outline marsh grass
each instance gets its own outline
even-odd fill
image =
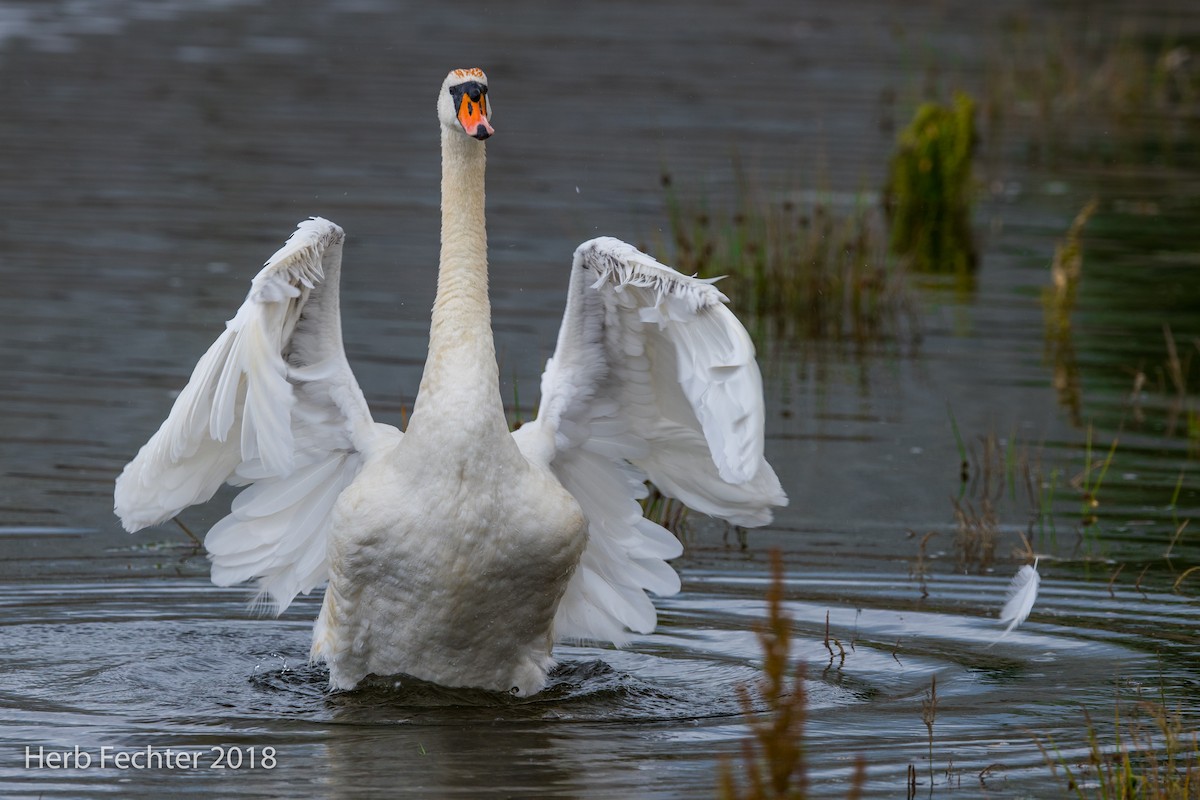
[[[674,268],[706,278],[725,276],[719,286],[759,346],[776,343],[790,345],[815,341],[854,345],[860,352],[887,343],[901,350],[915,347],[919,340],[918,314],[901,265],[888,254],[883,222],[877,210],[863,200],[846,210],[819,196],[797,199],[802,193],[793,189],[757,190],[739,175],[732,204],[720,205],[684,196],[668,173],[661,181],[665,192]]]
[[[961,570],[982,572],[994,565],[1002,535],[1003,519],[1013,514],[1024,515],[1025,532],[1021,537],[1019,552],[1022,558],[1032,557],[1033,542],[1054,547],[1057,543],[1056,517],[1069,513],[1055,506],[1064,485],[1074,491],[1079,500],[1076,528],[1085,531],[1098,522],[1101,505],[1101,490],[1117,456],[1120,440],[1117,436],[1102,449],[1096,448],[1093,429],[1089,424],[1083,445],[1082,464],[1075,470],[1066,470],[1066,465],[1048,468],[1043,462],[1044,455],[1040,446],[1020,441],[1015,430],[1003,439],[992,429],[965,446],[956,428],[956,441],[967,459],[958,497],[952,499],[956,530],[954,543],[957,567]],[[1171,502],[1176,502],[1183,480],[1181,476]]]
[[[892,252],[904,258],[915,272],[955,275],[960,285],[969,285],[978,260],[971,229],[972,200],[973,196],[972,161],[976,138],[974,118],[976,102],[968,95],[959,91],[948,106],[929,101],[919,106],[911,123],[900,133],[890,164],[884,195],[884,205],[889,221],[889,244]]]
[[[1052,741],[1035,737],[1046,761],[1055,777],[1061,772],[1070,796],[1086,800],[1200,800],[1200,746],[1196,730],[1187,726],[1181,713],[1169,711],[1163,701],[1142,701],[1130,706],[1128,715],[1123,717],[1120,703],[1114,708],[1113,745],[1104,745],[1097,726],[1085,710],[1088,736],[1086,761],[1073,767]]]
[[[732,761],[722,759],[719,774],[719,796],[725,800],[799,800],[807,796],[809,783],[803,734],[807,716],[807,695],[803,665],[791,666],[790,650],[792,619],[783,606],[784,589],[782,556],[777,550],[772,552],[771,579],[767,593],[768,615],[757,634],[763,656],[760,679],[754,687],[738,686],[738,697],[744,713],[749,719],[751,737],[743,742],[739,780]],[[846,795],[848,799],[860,797],[865,779],[865,763],[861,758],[856,761],[854,773]],[[756,711],[757,706],[765,706],[766,711]]]
[[[1159,151],[1169,154],[1192,131],[1200,109],[1200,61],[1193,45],[1169,35],[1154,34],[1103,14],[1049,23],[1033,16],[1012,18],[988,56],[985,68],[985,114],[994,139],[1002,128],[1018,124],[1028,137],[1028,156],[1034,160],[1060,157],[1079,145],[1111,151],[1114,145],[1138,137],[1156,137]]]
[[[1041,449],[1020,440],[1015,429],[1003,438],[992,429],[966,443],[951,413],[952,426],[961,461],[959,495],[951,499],[955,523],[954,546],[956,568],[964,572],[984,572],[994,566],[1000,555],[998,549],[1004,538],[1002,519],[1014,515],[1023,518],[1025,533],[1016,532],[1020,540],[1015,546],[1020,558],[1029,559],[1036,533],[1044,535],[1047,530],[1054,531],[1053,503],[1058,477],[1057,472],[1051,472],[1049,478],[1044,474]]]
[[[1146,416],[1142,397],[1148,392],[1155,392],[1165,400],[1164,436],[1168,438],[1182,436],[1187,438],[1189,453],[1192,457],[1200,456],[1200,406],[1197,402],[1200,387],[1193,375],[1192,365],[1200,351],[1200,338],[1192,339],[1190,347],[1178,343],[1170,325],[1163,323],[1165,353],[1163,361],[1149,368],[1140,365],[1134,372],[1134,379],[1128,402],[1134,424],[1141,426],[1145,422]]]
[[[1084,528],[1093,525],[1097,520],[1097,511],[1100,505],[1100,489],[1116,454],[1119,438],[1114,437],[1106,456],[1102,461],[1093,457],[1093,429],[1089,424],[1085,442],[1084,465],[1082,471],[1070,482],[1081,494],[1080,518]]]
[[[938,702],[936,684],[936,674],[931,676],[930,689],[922,701],[922,721],[927,730],[929,779],[931,790],[934,783],[934,727],[936,720]]]
[[[910,529],[907,533],[908,538],[916,540],[918,544],[917,557],[910,563],[909,574],[910,578],[917,581],[922,600],[929,597],[928,582],[931,572],[929,567],[928,546],[931,539],[937,535],[936,531],[927,532],[923,536]]]
[[[1122,456],[1121,436],[1099,443],[1090,424],[1077,455],[1045,465],[1043,446],[1020,441],[1015,430],[1002,439],[993,430],[967,441],[956,432],[960,452],[966,452],[968,481],[960,483],[958,497],[951,497],[955,527],[953,545],[957,571],[984,573],[1010,558],[1025,563],[1038,556],[1087,565],[1111,563],[1110,545],[1124,546],[1121,539],[1107,539],[1100,523],[1104,512],[1117,519],[1123,508],[1108,513],[1105,487]],[[1153,567],[1153,577],[1170,579],[1172,592],[1181,593],[1200,587],[1200,567],[1187,565],[1188,554],[1176,552],[1195,546],[1195,535],[1188,535],[1192,519],[1179,513],[1179,503],[1187,482],[1189,466],[1183,466],[1161,505],[1165,529],[1164,548],[1152,557],[1143,552],[1129,554],[1143,566],[1131,587],[1140,592],[1143,580]],[[935,533],[920,536],[909,529],[908,538],[917,541],[917,551],[909,566],[909,577],[917,583],[924,599],[933,576],[926,546]],[[1063,554],[1057,534],[1060,524],[1076,534],[1072,551]],[[1109,575],[1109,591],[1112,595],[1117,578],[1128,565],[1121,563]],[[1004,549],[1008,541],[1014,542],[1011,550]],[[1172,559],[1185,559],[1180,567]]]
[[[1200,800],[1200,741],[1194,725],[1180,710],[1170,711],[1163,696],[1157,699],[1113,704],[1113,735],[1105,737],[1085,709],[1081,714],[1086,723],[1086,743],[1083,757],[1064,755],[1053,738],[1032,734],[1050,772],[1046,779],[1064,787],[1062,796],[1090,800]],[[790,662],[792,620],[784,607],[783,561],[778,550],[772,552],[771,577],[767,592],[767,618],[758,627],[757,634],[763,656],[760,679],[751,687],[737,686],[740,705],[749,722],[751,736],[743,741],[740,760],[720,759],[718,777],[718,796],[725,800],[804,800],[811,786],[803,734],[808,717],[805,667]],[[940,701],[935,674],[921,699],[920,720],[924,728],[930,796],[936,784],[936,729]],[[846,798],[861,798],[866,780],[865,761],[859,756],[846,790]],[[919,768],[910,762],[904,780],[907,798],[918,797]],[[846,651],[830,636],[827,616],[825,645],[833,664],[836,643],[842,662]],[[979,771],[980,784],[1001,764],[992,764]],[[955,769],[952,757],[944,772],[950,782]],[[1198,566],[1180,574],[1180,581],[1200,571]]]
[[[1082,236],[1084,228],[1098,207],[1098,202],[1094,197],[1076,215],[1063,239],[1056,243],[1054,255],[1050,265],[1051,284],[1042,290],[1044,325],[1044,344],[1045,360],[1053,367],[1053,384],[1060,404],[1069,411],[1073,425],[1082,425],[1082,395],[1079,368],[1073,340],[1072,315],[1074,311],[1083,274],[1083,251]]]
[[[639,501],[643,511],[643,516],[663,527],[681,539],[689,533],[689,508],[677,499],[665,496],[656,486],[647,482],[648,494]]]
[[[997,545],[1000,537],[999,519],[994,506],[990,498],[984,497],[977,508],[970,503],[954,502],[956,564],[960,571],[974,571],[982,573],[990,568],[995,562]]]
[[[1082,235],[1085,226],[1098,208],[1098,199],[1092,198],[1075,216],[1064,238],[1056,243],[1051,266],[1051,285],[1043,289],[1042,297],[1047,337],[1052,339],[1070,336],[1071,316],[1074,310],[1082,277],[1083,256]]]
[[[961,498],[966,491],[971,475],[970,463],[968,459],[967,449],[965,445],[959,429],[952,408],[947,403],[947,410],[952,430],[955,440],[960,460],[960,490],[959,497]]]

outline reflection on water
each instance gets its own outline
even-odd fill
[[[349,359],[379,420],[396,424],[412,399],[424,355],[437,252],[437,141],[430,88],[464,59],[487,66],[501,110],[488,148],[492,291],[505,398],[515,382],[528,409],[559,324],[572,249],[598,233],[654,242],[667,219],[658,178],[664,165],[717,197],[732,198],[730,154],[768,179],[822,167],[802,188],[841,197],[880,187],[895,133],[878,123],[882,97],[905,119],[904,98],[920,75],[914,49],[958,60],[967,86],[980,84],[981,35],[1002,11],[959,2],[918,8],[871,1],[813,10],[790,4],[691,4],[685,23],[650,4],[621,3],[513,14],[464,0],[454,14],[382,3],[91,0],[1,6],[0,313],[0,442],[0,777],[6,797],[317,796],[712,796],[718,758],[737,753],[745,730],[733,687],[755,679],[768,546],[781,546],[789,569],[787,608],[796,621],[795,657],[808,666],[813,794],[838,796],[856,755],[867,757],[870,796],[897,797],[910,765],[929,775],[921,701],[937,676],[933,788],[1002,797],[1062,796],[1027,730],[1053,737],[1068,760],[1086,755],[1082,709],[1107,720],[1115,698],[1160,692],[1197,721],[1196,579],[1172,587],[1200,558],[1197,518],[1195,367],[1176,392],[1172,372],[1200,361],[1196,149],[1184,139],[1167,160],[1128,142],[1059,155],[1055,172],[1027,163],[1015,135],[987,153],[980,262],[971,296],[923,286],[920,352],[856,357],[817,343],[803,360],[776,351],[767,365],[769,454],[794,501],[770,529],[738,537],[696,518],[687,535],[683,593],[662,603],[662,627],[623,650],[563,646],[554,689],[528,701],[386,681],[357,694],[327,695],[322,670],[304,665],[319,597],[306,597],[277,621],[248,614],[245,591],[208,586],[206,561],[179,530],[167,526],[130,539],[110,514],[113,477],[158,424],[196,359],[240,302],[251,274],[301,218],[321,213],[348,230],[342,306]],[[33,746],[277,747],[279,766],[236,774],[25,770],[18,756]],[[1101,204],[1088,226],[1067,371],[1073,400],[1058,406],[1038,300],[1055,243],[1090,196]],[[961,462],[947,406],[967,442],[1005,481],[981,481],[966,501],[990,497],[996,512],[994,560],[962,576],[952,541]],[[1042,557],[1043,589],[1030,621],[998,645],[995,619],[1024,534]],[[1087,528],[1075,478],[1119,440]],[[230,492],[184,517],[199,532],[226,513]],[[1196,21],[1196,8],[1163,1],[1146,18]]]
[[[69,748],[74,742],[206,750],[214,745],[277,748],[280,767],[243,775],[251,793],[283,792],[314,783],[336,797],[473,793],[484,785],[515,796],[546,790],[581,796],[705,794],[712,785],[713,754],[735,752],[742,729],[734,686],[755,680],[758,643],[750,630],[764,612],[761,573],[685,572],[685,594],[664,603],[663,634],[643,638],[626,652],[565,646],[548,692],[532,698],[440,687],[406,678],[376,679],[359,692],[327,694],[325,669],[306,665],[307,619],[247,620],[237,592],[213,590],[201,580],[172,581],[125,598],[125,614],[108,613],[115,594],[103,585],[31,585],[19,589],[55,603],[32,603],[13,592],[0,596],[5,608],[22,607],[4,627],[4,639],[19,656],[8,661],[0,690],[7,742]],[[1186,604],[1166,595],[1141,603],[1110,603],[1105,614],[1094,614],[1103,592],[1049,580],[1039,618],[994,647],[1000,628],[987,616],[1002,579],[951,579],[933,595],[937,604],[916,611],[908,583],[837,573],[788,581],[786,609],[797,620],[794,656],[809,665],[809,741],[820,782],[844,779],[855,751],[869,755],[872,786],[893,792],[908,760],[920,761],[919,702],[931,675],[937,674],[943,746],[965,772],[1001,758],[1010,770],[1029,770],[1040,758],[1033,741],[1019,734],[1028,713],[1048,713],[1029,686],[1043,686],[1060,706],[1104,707],[1093,691],[1120,673],[1122,683],[1153,680],[1162,662],[1138,650],[1147,628],[1182,631],[1190,622]],[[77,792],[101,776],[81,771],[47,777],[3,763],[0,775],[17,793],[58,787]],[[824,645],[826,612],[845,655],[833,660]],[[146,775],[145,791],[168,786],[169,775]],[[191,780],[216,788],[220,776],[196,774]],[[1113,629],[1108,619],[1119,613],[1125,630]],[[853,595],[857,608],[836,600]],[[307,601],[297,618],[316,609]]]

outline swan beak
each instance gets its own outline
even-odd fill
[[[487,97],[477,91],[469,94],[465,93],[459,98],[458,119],[467,135],[483,141],[495,133],[487,118]],[[475,95],[474,99],[471,94]]]

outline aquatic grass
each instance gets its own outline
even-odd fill
[[[928,101],[918,108],[910,125],[900,133],[890,164],[883,196],[889,223],[889,245],[892,252],[903,257],[916,272],[956,275],[960,287],[969,287],[978,261],[971,229],[972,197],[972,159],[976,136],[974,123],[975,101],[968,95],[959,91],[948,106]]]
[[[1084,465],[1082,472],[1073,479],[1072,483],[1081,493],[1082,497],[1080,510],[1081,522],[1085,528],[1097,522],[1096,509],[1100,506],[1099,493],[1101,487],[1114,458],[1120,437],[1114,437],[1107,454],[1103,461],[1094,460],[1092,455],[1093,429],[1089,424],[1086,435]]]
[[[851,343],[860,351],[886,344],[900,350],[915,347],[919,339],[918,314],[901,264],[889,256],[883,223],[876,208],[862,198],[850,209],[837,208],[829,199],[792,188],[757,190],[739,174],[736,193],[730,204],[720,205],[682,193],[669,173],[662,175],[674,266],[686,274],[724,278],[720,286],[757,343],[794,345],[805,342]]]
[[[1185,519],[1182,523],[1178,524],[1169,544],[1164,554],[1164,558],[1169,559],[1175,547],[1178,543],[1184,532],[1190,523],[1190,519]]]
[[[999,519],[992,501],[986,496],[981,499],[979,511],[970,503],[963,503],[953,500],[956,529],[954,541],[957,567],[962,571],[984,572],[995,563],[996,549],[999,538]]]
[[[1092,197],[1075,216],[1064,238],[1056,243],[1051,266],[1051,285],[1043,289],[1042,298],[1048,340],[1070,337],[1071,318],[1077,299],[1079,286],[1082,276],[1083,255],[1082,240],[1083,229],[1098,207],[1098,200]]]
[[[1200,457],[1200,410],[1197,400],[1199,389],[1191,368],[1196,354],[1200,349],[1200,339],[1193,339],[1194,348],[1187,348],[1182,352],[1170,325],[1165,322],[1162,327],[1165,350],[1163,361],[1149,369],[1140,363],[1133,372],[1133,385],[1127,403],[1134,425],[1140,427],[1146,423],[1147,412],[1143,405],[1143,395],[1157,391],[1162,397],[1162,406],[1158,408],[1158,420],[1162,425],[1162,435],[1166,438],[1180,437],[1185,439],[1188,458]]]
[[[1177,525],[1176,530],[1164,554],[1164,559],[1170,559],[1176,546],[1190,523],[1190,519],[1184,519],[1180,524],[1177,511],[1179,497],[1182,490],[1185,473],[1185,469],[1181,468],[1179,476],[1177,480],[1169,502],[1167,508],[1171,513],[1171,519]],[[1174,590],[1178,592],[1178,586],[1182,578],[1176,581]],[[1191,571],[1187,570],[1185,574]]]
[[[965,492],[970,478],[970,467],[967,455],[967,451],[951,406],[947,402],[947,411],[959,456],[960,460],[960,490],[959,497],[961,498]]]
[[[1068,410],[1073,424],[1079,426],[1082,421],[1082,393],[1078,366],[1073,340],[1072,318],[1083,273],[1083,255],[1082,236],[1084,228],[1098,208],[1098,202],[1094,197],[1076,214],[1063,239],[1056,243],[1050,267],[1051,283],[1042,290],[1045,360],[1053,366],[1053,384],[1060,404]]]
[[[771,579],[767,592],[767,618],[758,628],[757,635],[763,656],[760,678],[753,688],[753,693],[766,710],[758,713],[750,687],[737,686],[739,702],[749,721],[751,737],[743,742],[740,770],[743,784],[739,782],[730,759],[722,759],[719,771],[719,796],[725,800],[800,800],[807,796],[809,784],[804,739],[804,729],[808,714],[805,670],[802,664],[791,666],[790,650],[792,619],[784,607],[784,571],[782,555],[775,549],[771,555]],[[859,757],[846,794],[847,799],[860,797],[865,780],[865,762]]]
[[[927,547],[930,540],[937,535],[937,531],[930,531],[919,537],[915,531],[907,530],[908,538],[917,540],[918,544],[917,556],[910,565],[909,574],[910,578],[917,581],[922,600],[929,596],[928,585],[928,580],[930,573]]]
[[[829,655],[829,661],[823,673],[825,673],[834,666],[834,661],[837,661],[839,670],[844,666],[847,654],[844,647],[839,639],[831,634],[830,619],[830,612],[827,610],[826,614],[823,644]],[[853,640],[850,647],[854,647]],[[833,650],[836,645],[837,651]]]
[[[1186,395],[1188,391],[1187,381],[1185,376],[1188,370],[1179,355],[1177,346],[1169,324],[1164,322],[1163,327],[1164,338],[1167,350],[1167,369],[1176,392],[1180,396]]]
[[[1194,574],[1200,573],[1200,565],[1189,568],[1179,575],[1173,584],[1172,591],[1179,593],[1179,588],[1184,581]]]
[[[1164,361],[1154,367],[1153,372],[1156,379],[1154,383],[1157,391],[1165,395],[1172,395],[1178,406],[1182,406],[1191,394],[1195,393],[1191,367],[1196,351],[1200,351],[1200,339],[1193,339],[1193,349],[1188,349],[1185,355],[1180,356],[1179,347],[1171,327],[1168,323],[1163,323],[1162,327],[1165,351]],[[1132,400],[1152,383],[1146,369],[1139,365],[1138,369],[1134,370],[1134,386],[1130,396]]]
[[[1068,792],[1082,800],[1200,800],[1200,746],[1196,731],[1187,727],[1180,712],[1169,712],[1164,701],[1142,701],[1131,706],[1131,713],[1123,719],[1120,702],[1114,707],[1113,744],[1105,745],[1098,729],[1085,708],[1083,715],[1087,725],[1087,761],[1073,769],[1052,740],[1047,739],[1048,746],[1035,734],[1035,740],[1054,776],[1062,769]]]
[[[1027,155],[1032,161],[1069,155],[1072,145],[1085,145],[1084,153],[1101,148],[1108,157],[1128,146],[1130,138],[1157,138],[1160,151],[1169,156],[1189,134],[1200,111],[1200,61],[1189,46],[1169,36],[1147,34],[1131,24],[1104,15],[1047,23],[1043,19],[1020,15],[1009,20],[1002,38],[992,46],[984,67],[984,102],[991,138],[999,138],[999,130],[1015,122],[1028,137]]]
[[[931,676],[930,689],[922,700],[922,721],[927,730],[928,748],[928,763],[930,786],[931,792],[934,782],[934,757],[933,753],[934,739],[934,726],[936,719],[938,702],[936,686],[936,674]]]
[[[690,530],[689,521],[689,510],[687,506],[676,498],[666,496],[655,486],[647,481],[648,494],[639,501],[643,511],[643,516],[674,534],[679,538],[685,537]]]
[[[197,552],[203,551],[203,542],[182,520],[178,514],[170,518],[183,532],[191,541],[194,547]]]
[[[1049,541],[1052,546],[1057,546],[1057,531],[1052,511],[1059,480],[1061,476],[1060,470],[1052,469],[1048,481],[1042,481],[1042,490],[1039,505],[1042,512],[1038,514],[1039,536],[1039,542]],[[1046,525],[1047,520],[1049,524],[1049,533],[1047,536]]]
[[[1200,416],[1193,404],[1193,393],[1191,389],[1191,366],[1193,353],[1190,349],[1185,357],[1181,357],[1170,324],[1164,323],[1162,327],[1166,351],[1166,359],[1163,368],[1173,390],[1167,415],[1166,436],[1174,437],[1179,429],[1179,419],[1184,419],[1183,433],[1189,443],[1189,449],[1194,453],[1200,440]],[[1194,340],[1195,350],[1200,350],[1200,340]],[[1164,394],[1169,391],[1162,381]]]
[[[1009,435],[1004,457],[1004,470],[1005,482],[1008,487],[1010,501],[1016,501],[1016,475],[1017,471],[1016,436],[1015,428]]]
[[[1017,551],[1025,561],[1031,557],[1035,526],[1044,542],[1048,524],[1053,538],[1054,525],[1053,507],[1059,472],[1053,469],[1048,477],[1043,474],[1041,450],[1021,441],[1014,428],[1006,438],[1000,438],[993,428],[967,445],[950,411],[951,422],[962,465],[958,496],[951,498],[955,524],[954,551],[958,570],[984,572],[995,563],[1001,538],[1001,513],[1024,513],[1026,532],[1016,532],[1021,540]],[[918,553],[918,564],[923,557]]]
[[[729,800],[736,798],[774,798],[803,797],[807,791],[808,779],[804,758],[803,733],[807,712],[807,694],[804,668],[799,665],[793,670],[789,669],[792,620],[783,607],[783,570],[782,557],[777,550],[772,552],[771,579],[767,592],[768,618],[756,633],[763,653],[762,676],[754,689],[769,709],[764,717],[756,716],[750,690],[743,686],[738,686],[738,697],[745,714],[752,717],[750,724],[752,738],[743,744],[742,768],[749,785],[745,792],[738,789],[730,762],[722,762],[720,782],[721,796]]]
[[[975,466],[972,477],[973,495],[995,503],[1002,500],[1007,488],[1014,499],[1017,480],[1017,469],[1016,438],[1014,433],[1004,444],[993,429],[989,429],[988,433],[980,437],[977,446],[972,446],[970,454]]]
[[[1110,477],[1122,456],[1122,436],[1099,442],[1094,426],[1086,426],[1082,443],[1059,463],[1045,463],[1043,447],[1022,442],[1014,429],[1003,439],[992,429],[982,435],[967,438],[954,421],[951,426],[960,455],[965,452],[969,478],[965,484],[960,477],[957,494],[950,496],[954,527],[953,549],[956,569],[965,572],[981,572],[1010,557],[1029,560],[1038,552],[1057,551],[1059,523],[1067,520],[1093,553],[1101,544],[1098,526]],[[1164,559],[1176,552],[1189,523],[1176,510],[1186,484],[1186,467],[1171,485],[1169,496],[1163,498],[1164,521],[1168,515],[1172,526],[1166,533]],[[927,543],[910,530],[907,537],[916,541],[918,551],[909,566],[909,577],[917,582],[924,596],[930,578],[924,550]],[[1001,549],[1006,540],[1018,539],[1011,552]],[[1079,557],[1085,565],[1096,557],[1086,553]]]

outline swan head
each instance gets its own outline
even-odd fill
[[[438,103],[438,115],[443,126],[478,140],[483,140],[495,133],[488,119],[492,106],[487,98],[488,86],[487,77],[480,68],[451,70],[444,81]]]

